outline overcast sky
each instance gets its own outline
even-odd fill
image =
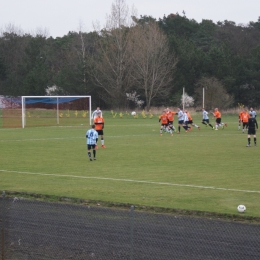
[[[88,32],[93,31],[92,23],[96,21],[100,22],[101,26],[105,24],[106,17],[111,11],[111,6],[114,0],[0,0],[0,30],[5,30],[9,24],[13,25],[26,33],[34,33],[39,29],[42,31],[47,30],[48,36],[57,37],[61,37],[65,35],[70,31],[78,31],[80,23],[84,31]],[[233,21],[237,24],[243,24],[247,25],[250,21],[256,22],[260,14],[260,0],[126,0],[127,5],[131,8],[134,5],[138,12],[138,16],[143,15],[152,16],[157,19],[169,14],[178,12],[181,16],[184,9],[187,19],[194,19],[199,23],[204,19],[209,19],[215,22],[227,20]]]

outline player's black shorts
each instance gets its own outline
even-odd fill
[[[221,123],[221,118],[216,118],[216,123],[219,124]]]
[[[209,119],[202,119],[202,122],[205,122],[209,124]]]
[[[248,128],[248,122],[243,122],[243,129],[244,127]]]
[[[88,144],[87,147],[88,145],[88,150],[94,149],[96,145],[94,144]]]
[[[256,135],[256,129],[254,128],[248,128],[248,135]]]
[[[161,126],[166,128],[168,125],[169,124],[161,124]]]
[[[98,135],[104,135],[103,130],[96,130],[98,133]]]
[[[173,125],[173,121],[168,121],[168,125]]]
[[[193,124],[193,120],[190,120],[186,123],[189,124]]]
[[[179,119],[178,124],[182,125],[184,122],[184,120],[180,120]]]

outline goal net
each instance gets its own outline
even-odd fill
[[[91,96],[23,96],[12,101],[12,104],[8,104],[8,102],[5,102],[6,104],[2,110],[3,118],[3,127],[19,127],[50,126],[75,126],[82,125],[91,124]]]

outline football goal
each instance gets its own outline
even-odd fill
[[[0,96],[0,106],[1,110],[0,117],[0,123],[2,127],[9,128],[31,126],[52,126],[56,125],[63,126],[71,126],[91,124],[91,96],[33,96],[11,97]]]
[[[82,125],[91,124],[91,96],[21,96],[22,128],[26,126],[37,126],[56,125],[65,126]]]

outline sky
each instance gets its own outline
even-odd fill
[[[106,18],[111,12],[111,7],[115,0],[0,0],[0,32],[11,26],[14,27],[24,33],[36,34],[37,32],[46,33],[48,37],[52,36],[53,38],[66,36],[69,31],[80,31],[89,32],[93,31],[93,23],[99,22],[101,26],[105,25]],[[138,16],[143,15],[151,16],[157,19],[162,18],[172,13],[182,15],[184,10],[188,19],[193,19],[200,23],[203,19],[207,19],[211,20],[215,23],[219,21],[229,20],[239,24],[247,25],[251,21],[256,22],[260,16],[260,0],[125,0],[130,9],[133,5],[137,11]]]

